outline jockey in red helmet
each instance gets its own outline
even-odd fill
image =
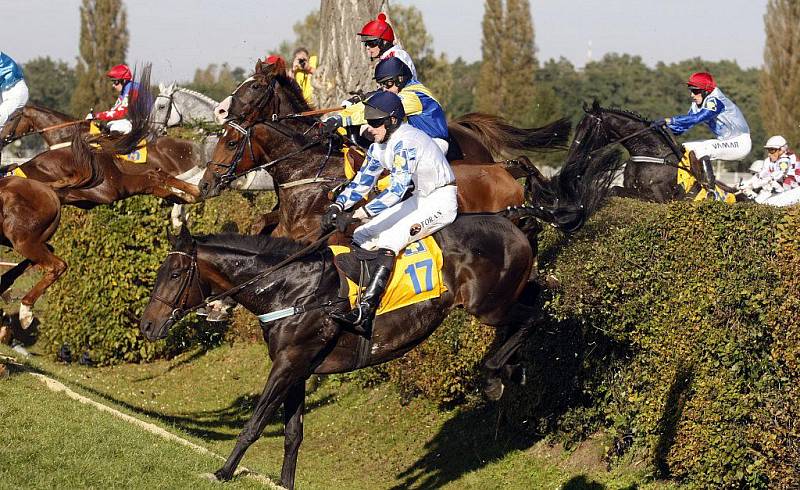
[[[417,80],[417,72],[413,62],[409,54],[398,45],[394,43],[395,39],[394,33],[390,24],[386,20],[386,14],[380,13],[377,18],[365,24],[358,34],[364,44],[369,55],[372,60],[378,59],[383,60],[393,56],[398,58],[406,64],[411,71],[413,78]]]
[[[108,128],[112,131],[123,133],[131,132],[132,126],[130,122],[127,118],[129,101],[138,96],[139,84],[133,81],[133,76],[132,72],[128,66],[124,64],[113,66],[105,75],[112,80],[112,85],[115,91],[119,94],[117,100],[111,109],[97,114],[91,114],[87,115],[87,119],[96,119],[105,121],[109,121]]]
[[[684,143],[684,147],[688,150],[694,151],[696,157],[702,161],[708,184],[715,184],[710,160],[723,160],[730,161],[743,159],[751,150],[751,143],[749,127],[741,111],[721,90],[710,73],[697,71],[688,78],[687,85],[691,93],[692,103],[688,114],[664,119],[667,127],[674,133],[678,135],[682,134],[694,126],[703,123],[709,127],[717,139]]]

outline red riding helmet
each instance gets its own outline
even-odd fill
[[[390,43],[394,41],[394,35],[392,27],[386,22],[386,16],[384,13],[380,13],[375,21],[373,20],[364,25],[358,35],[370,38],[382,39]]]
[[[709,92],[713,91],[717,86],[715,81],[711,74],[706,72],[698,72],[691,75],[686,83],[690,87],[697,88]]]
[[[107,72],[106,76],[112,79],[117,80],[122,80],[131,81],[133,78],[132,73],[129,67],[125,64],[121,64],[113,67]]]

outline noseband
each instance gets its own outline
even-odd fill
[[[197,263],[197,254],[196,247],[193,247],[191,253],[179,251],[172,251],[167,255],[180,255],[190,258],[191,261],[189,266],[178,270],[182,273],[188,272],[182,282],[179,290],[174,301],[170,301],[163,298],[154,291],[152,298],[171,308],[170,320],[174,323],[181,319],[187,311],[187,303],[193,287],[200,291],[201,297],[206,297],[199,282],[199,273]]]
[[[163,126],[162,130],[165,134],[166,132],[173,107],[175,107],[175,111],[178,115],[179,119],[178,122],[178,126],[183,121],[183,117],[179,109],[174,104],[173,100],[174,96],[174,91],[171,95],[166,95],[160,94],[156,96],[156,101],[160,98],[164,98],[168,100],[166,115],[163,121],[153,121],[153,125]]]

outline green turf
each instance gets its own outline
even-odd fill
[[[609,472],[598,462],[578,460],[558,448],[548,448],[544,443],[522,439],[513,428],[496,427],[497,413],[491,406],[442,412],[421,399],[404,405],[389,385],[366,389],[329,377],[308,397],[304,439],[298,466],[298,489],[446,488],[459,489],[513,488],[610,488],[665,487],[659,483],[644,484],[646,469],[632,465]],[[17,373],[0,381],[0,488],[204,488],[211,485],[198,475],[216,470],[221,462],[156,436],[50,391],[31,376]],[[150,364],[97,368],[63,365],[34,355],[27,364],[51,375],[82,394],[150,422],[227,457],[266,377],[268,362],[264,345],[240,343],[206,352],[189,353],[177,359]],[[282,426],[274,419],[266,429],[264,437],[250,448],[242,464],[277,481],[283,450]],[[230,488],[258,486],[256,482],[238,477]],[[11,355],[12,351],[2,346],[0,354]]]

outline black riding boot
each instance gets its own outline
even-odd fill
[[[715,190],[716,181],[713,169],[712,163],[709,157],[702,157],[701,160],[703,171],[704,177],[706,182],[709,186],[709,190]]]
[[[368,337],[371,335],[373,319],[391,275],[394,261],[394,253],[387,249],[381,249],[381,254],[375,259],[376,263],[374,271],[371,271],[371,279],[364,292],[359,303],[350,311],[342,312],[335,311],[330,313],[331,317],[340,322],[352,326],[353,330]]]

